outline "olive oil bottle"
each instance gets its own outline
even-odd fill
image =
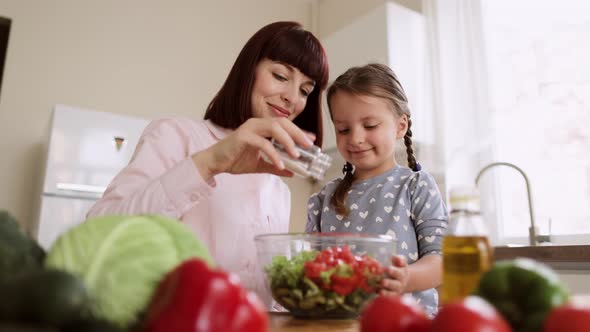
[[[491,267],[492,261],[492,251],[488,237],[488,232],[480,212],[479,194],[475,188],[459,188],[451,190],[450,199],[451,210],[447,234],[443,239],[442,245],[443,259],[443,277],[441,299],[443,304],[458,300],[468,295],[476,288],[483,273]]]

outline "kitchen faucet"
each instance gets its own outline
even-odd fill
[[[537,246],[540,241],[549,241],[549,235],[545,236],[538,236],[538,229],[535,224],[532,196],[531,191],[529,178],[523,170],[517,166],[513,164],[505,162],[494,162],[484,167],[484,168],[479,171],[475,180],[476,187],[478,185],[480,178],[485,171],[496,166],[507,166],[512,168],[518,171],[523,177],[525,181],[527,193],[528,205],[530,218],[529,237],[529,244],[532,246]]]

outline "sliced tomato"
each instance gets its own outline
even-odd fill
[[[431,323],[422,309],[411,296],[380,296],[368,304],[363,311],[360,318],[360,332],[424,332],[429,331]],[[467,330],[455,330],[458,332],[463,331],[467,332]]]

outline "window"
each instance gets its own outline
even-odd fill
[[[489,90],[490,115],[489,119],[493,134],[494,160],[511,162],[521,167],[528,175],[531,181],[536,223],[545,235],[551,223],[551,235],[590,234],[590,42],[590,20],[588,14],[590,6],[586,0],[549,1],[545,0],[495,0],[482,2],[482,15]],[[508,168],[498,168],[494,172],[495,185],[499,199],[497,215],[502,227],[504,237],[524,237],[528,234],[529,218],[524,181],[516,171]]]

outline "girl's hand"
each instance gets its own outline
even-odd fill
[[[313,143],[307,135],[289,120],[284,118],[251,118],[222,140],[207,149],[193,155],[192,159],[203,178],[207,180],[217,174],[222,173],[242,174],[247,173],[269,173],[281,176],[293,176],[292,172],[286,170],[278,152],[268,138],[272,138],[285,147],[287,152],[293,157],[298,157],[298,153],[295,147],[296,144],[306,148],[310,147]],[[271,163],[267,163],[262,157],[262,152],[267,155]]]
[[[407,261],[405,257],[400,255],[392,256],[392,266],[388,267],[386,271],[387,277],[382,280],[381,284],[382,288],[380,292],[381,295],[401,295],[405,293],[407,288],[409,277],[409,271]]]

